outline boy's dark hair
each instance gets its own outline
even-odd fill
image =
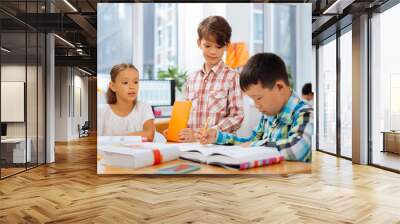
[[[312,90],[312,84],[310,83],[306,83],[302,88],[302,95],[308,95],[313,93]]]
[[[240,86],[243,91],[246,91],[250,85],[255,85],[261,83],[262,87],[271,89],[275,84],[278,80],[282,80],[285,84],[289,86],[289,81],[287,72],[285,64],[283,60],[278,56],[272,53],[258,53],[251,57],[244,67],[240,75]]]
[[[209,38],[207,37],[211,36],[216,39],[215,40],[217,44],[223,47],[230,43],[231,34],[232,32],[231,28],[229,24],[223,17],[219,16],[209,16],[200,23],[197,30],[199,40]]]

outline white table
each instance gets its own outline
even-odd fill
[[[13,153],[12,154],[13,158],[12,162],[15,163],[20,163],[31,162],[31,146],[32,142],[30,138],[26,138],[26,142],[28,142],[27,147],[26,153],[25,154],[25,138],[8,138],[4,139],[1,139],[2,149],[3,153],[5,151],[2,147],[7,147],[6,151],[7,149],[8,151],[8,147],[13,147],[12,149]]]

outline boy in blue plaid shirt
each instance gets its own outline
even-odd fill
[[[240,74],[240,86],[243,92],[254,100],[256,106],[263,114],[258,125],[249,137],[239,137],[233,134],[222,132],[216,129],[209,129],[205,132],[200,134],[200,143],[205,144],[211,143],[228,145],[239,144],[246,146],[264,146],[277,148],[286,160],[290,160],[307,162],[311,162],[311,151],[313,127],[313,123],[312,110],[311,106],[301,99],[293,92],[289,86],[289,82],[285,64],[279,56],[271,53],[259,53],[250,58]]]

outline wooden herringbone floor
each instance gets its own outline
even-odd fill
[[[317,152],[313,156],[313,173],[286,177],[276,176],[195,176],[173,177],[135,176],[96,176],[96,147],[94,137],[67,144],[57,144],[56,163],[40,167],[4,180],[0,181],[0,223],[178,223],[354,223],[400,223],[400,175],[372,167],[355,165],[348,161]]]

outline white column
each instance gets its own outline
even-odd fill
[[[55,129],[55,55],[54,51],[55,47],[54,40],[54,34],[47,34],[46,39],[46,59],[47,63],[46,72],[46,163],[51,163],[55,161],[55,147],[54,143]]]
[[[367,15],[363,15],[353,20],[352,29],[352,71],[353,75],[352,82],[352,93],[353,97],[352,104],[352,158],[354,163],[363,164],[367,164],[368,160],[368,59],[368,42],[367,38],[368,34],[368,19]]]

